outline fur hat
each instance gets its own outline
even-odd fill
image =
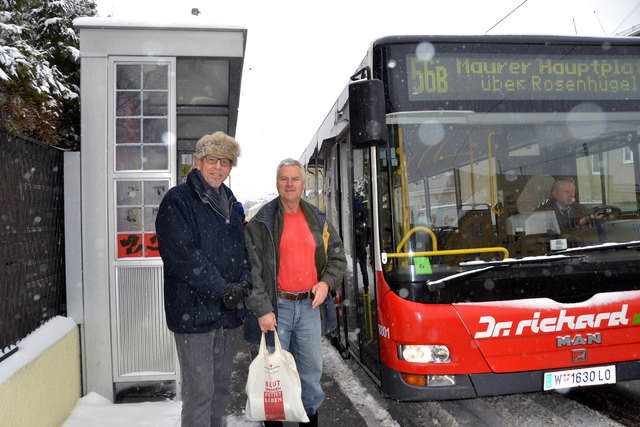
[[[237,159],[240,155],[240,147],[236,140],[232,137],[221,131],[218,131],[208,135],[205,135],[198,140],[195,147],[194,155],[196,159],[200,159],[208,155],[215,155],[222,156],[231,160],[233,166],[237,166]]]

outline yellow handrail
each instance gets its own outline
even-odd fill
[[[484,253],[499,252],[504,254],[503,259],[509,257],[509,253],[507,249],[503,247],[495,247],[473,248],[463,249],[441,250],[437,250],[437,239],[432,230],[427,227],[421,226],[416,226],[409,231],[400,242],[396,248],[397,253],[387,253],[385,254],[387,258],[403,258],[423,256],[430,256],[453,255],[477,253]],[[425,231],[430,235],[432,242],[432,248],[435,250],[429,251],[402,253],[400,251],[407,242],[410,236],[420,230]]]
[[[484,247],[482,248],[456,249],[450,250],[439,250],[418,252],[406,253],[388,253],[384,254],[388,258],[402,258],[426,256],[457,255],[462,254],[483,253],[500,252],[504,254],[504,258],[509,258],[509,253],[507,249],[503,247]]]
[[[401,241],[398,245],[396,251],[400,252],[401,248],[405,245],[411,235],[420,230],[426,231],[430,235],[432,242],[432,248],[437,248],[437,239],[435,235],[432,230],[427,227],[421,226],[416,226],[409,231]]]
[[[403,227],[405,229],[410,227],[411,217],[410,203],[409,199],[408,188],[407,163],[406,154],[404,148],[404,144],[403,127],[398,127],[398,147],[396,151],[398,155],[398,167],[396,171],[400,178],[401,198],[401,208]]]
[[[497,206],[496,199],[497,192],[495,186],[494,179],[496,179],[493,168],[493,155],[492,142],[493,136],[498,133],[495,130],[489,133],[487,140],[488,150],[488,159],[487,157],[489,172],[489,184],[490,190],[491,210],[497,215],[501,215],[504,213],[498,209],[494,206]]]

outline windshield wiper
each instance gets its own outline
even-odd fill
[[[516,259],[509,258],[500,261],[478,262],[466,262],[460,263],[460,267],[473,266],[482,266],[482,267],[458,273],[435,280],[427,280],[426,285],[433,285],[441,284],[453,280],[464,280],[469,279],[491,270],[499,268],[506,269],[516,266],[521,266],[526,265],[530,266],[536,264],[548,264],[563,261],[571,261],[576,259],[580,259],[586,257],[583,255],[569,255],[554,254],[535,257],[528,257]]]

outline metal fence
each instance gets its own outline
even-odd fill
[[[0,361],[16,350],[15,344],[52,317],[66,314],[65,291],[63,159],[63,151],[27,138],[10,136],[0,129]]]

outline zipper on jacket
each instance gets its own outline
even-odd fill
[[[278,293],[277,272],[277,256],[275,248],[275,241],[274,236],[268,225],[266,221],[261,219],[257,218],[255,220],[263,224],[269,233],[271,238],[272,243],[273,259],[273,265],[274,283],[273,281],[275,287],[274,292],[276,303],[274,308],[274,312],[277,318],[277,297]]]
[[[209,205],[211,209],[227,221],[231,222],[231,218],[232,212],[234,208],[233,205],[236,201],[235,196],[232,195],[229,199],[229,213],[230,217],[226,218],[214,205],[213,202],[208,195],[204,194],[204,196],[198,189],[194,188],[194,189],[200,198],[202,202]]]

